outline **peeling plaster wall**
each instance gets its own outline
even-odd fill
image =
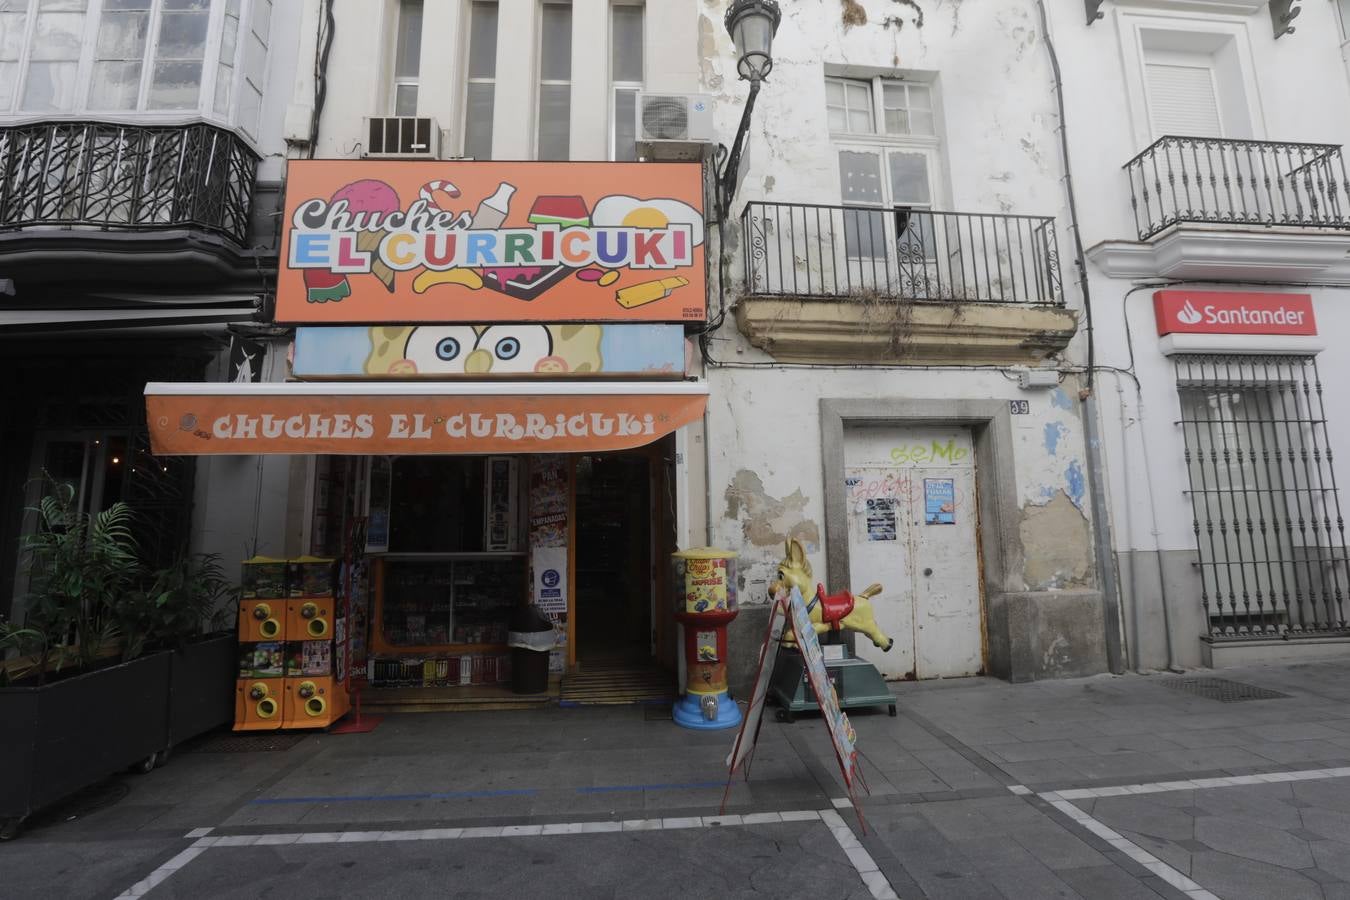
[[[774,370],[754,371],[710,369],[712,392],[708,410],[712,437],[709,480],[714,500],[713,544],[739,550],[742,603],[763,603],[787,536],[802,540],[818,580],[828,580],[823,542],[825,511],[819,407],[820,398],[987,398],[1029,401],[1030,414],[1012,416],[1017,496],[1021,507],[1021,537],[1028,550],[1019,588],[1032,591],[1095,587],[1087,506],[1082,481],[1082,430],[1072,377],[1058,390],[1023,391],[1000,372]],[[1047,432],[1058,436],[1048,446]]]
[[[978,16],[966,11],[958,0],[855,0],[866,12],[867,24],[847,27],[839,0],[783,0],[783,19],[774,41],[774,67],[757,101],[738,201],[839,204],[840,188],[837,155],[826,125],[825,74],[882,75],[934,82],[945,161],[933,207],[940,210],[1056,216],[1061,249],[1069,245],[1055,129],[1058,120],[1033,0],[981,0]],[[716,133],[728,142],[736,132],[748,85],[736,77],[734,49],[721,20],[727,5],[719,0],[704,0],[699,26],[703,90],[715,96]],[[738,257],[730,269],[739,280],[743,267]]]

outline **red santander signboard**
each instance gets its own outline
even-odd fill
[[[1163,290],[1154,293],[1154,308],[1159,336],[1175,333],[1285,335],[1316,335],[1317,331],[1311,295],[1297,294]]]

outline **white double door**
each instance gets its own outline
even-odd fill
[[[978,674],[983,668],[983,631],[974,449],[968,428],[870,426],[845,430],[845,481],[851,583],[848,588],[856,592],[873,582],[881,582],[884,591],[872,600],[877,624],[896,642],[890,652],[883,652],[864,637],[855,642],[859,656],[873,663],[887,679],[956,677]]]

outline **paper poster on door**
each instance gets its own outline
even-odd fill
[[[894,500],[890,498],[877,498],[866,500],[866,518],[868,541],[897,541],[897,524]]]
[[[924,479],[925,523],[931,525],[955,525],[955,498],[954,479]]]

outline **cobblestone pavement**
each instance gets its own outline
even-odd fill
[[[211,738],[180,749],[165,767],[145,776],[123,775],[34,818],[22,839],[0,846],[0,897],[464,896],[671,897],[693,893],[735,897],[1130,898],[1350,898],[1350,664],[1327,663],[1187,673],[1186,679],[1224,679],[1228,684],[1183,683],[1172,675],[1132,675],[1016,685],[985,679],[898,685],[899,717],[859,710],[854,716],[869,794],[859,797],[866,831],[848,804],[824,728],[807,716],[790,725],[765,721],[750,780],[732,783],[725,816],[718,816],[730,734],[687,732],[637,706],[394,716],[366,735],[311,735],[283,752],[214,752]],[[1280,696],[1224,702],[1245,684]]]

